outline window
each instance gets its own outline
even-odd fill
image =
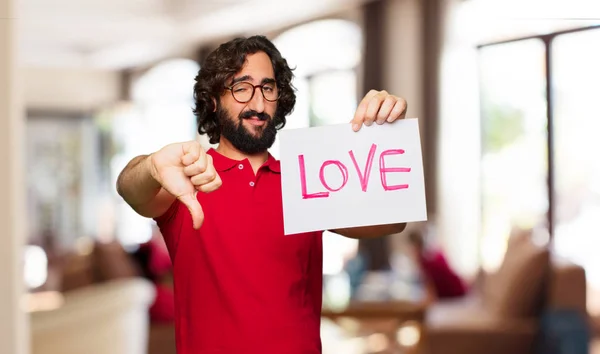
[[[505,251],[508,237],[512,227],[530,228],[544,225],[548,209],[547,182],[547,136],[544,61],[544,43],[538,39],[527,40],[483,48],[480,53],[482,118],[482,159],[481,163],[482,183],[482,231],[481,248],[483,267],[489,270],[499,266]]]
[[[490,151],[483,147],[482,133],[490,112],[489,103],[497,103],[497,99],[488,95],[493,92],[505,89],[511,78],[493,75],[493,71],[511,73],[502,68],[517,65],[516,69],[528,65],[539,52],[543,56],[532,72],[526,72],[524,77],[534,81],[541,70],[542,79],[543,105],[546,106],[546,40],[552,37],[556,40],[584,27],[589,29],[600,24],[597,14],[599,2],[583,1],[562,2],[503,0],[471,0],[451,3],[444,8],[443,49],[440,58],[440,94],[437,184],[437,196],[436,227],[450,259],[465,276],[475,276],[481,263],[489,268],[493,268],[499,255],[504,253],[503,247],[496,251],[492,250],[494,241],[502,245],[502,240],[490,241],[482,237],[484,219],[481,214],[489,211],[492,206],[481,208],[487,197],[482,194],[485,183],[490,184]],[[547,188],[553,177],[559,179],[548,155],[556,152],[557,146],[547,151],[545,163],[547,180],[542,181],[541,188]],[[558,202],[546,191],[547,212],[539,229],[554,232],[546,219]],[[518,81],[512,88],[521,91],[521,84],[532,87],[532,83]],[[547,135],[545,142],[558,140],[556,128],[554,137]],[[535,166],[530,166],[527,173],[531,179]],[[492,229],[489,212],[487,219],[487,230]],[[512,58],[508,53],[518,56],[523,52],[524,57]],[[492,230],[491,233],[505,234],[505,231]],[[555,59],[553,66],[557,64],[557,54],[552,50]],[[482,159],[489,166],[482,169]],[[496,91],[494,80],[500,80]],[[493,58],[491,53],[496,53],[500,59]],[[558,51],[558,42],[554,42],[554,48]],[[556,80],[558,74],[554,68],[554,76]],[[501,216],[493,217],[499,222]],[[507,164],[506,169],[514,167]],[[516,42],[528,42],[521,45]],[[553,95],[558,96],[555,89]]]
[[[597,84],[600,79],[600,54],[594,47],[600,40],[600,26],[586,27],[487,45],[480,47],[482,120],[482,182],[483,236],[481,253],[485,262],[497,264],[504,253],[506,239],[511,226],[536,227],[547,230],[555,253],[582,265],[586,271],[589,291],[593,294],[600,291],[600,262],[596,251],[600,245],[595,221],[600,213],[600,159],[596,156],[600,148],[600,141],[597,136],[600,124],[596,116]],[[588,296],[590,313],[600,314],[600,303],[593,303],[596,296]]]
[[[600,240],[597,221],[600,214],[600,159],[598,155],[600,148],[600,140],[598,136],[600,129],[600,120],[597,113],[598,87],[600,80],[600,52],[593,48],[600,42],[600,29],[596,29],[557,36],[552,42],[551,52],[552,62],[553,103],[554,171],[555,214],[554,247],[556,252],[584,266],[589,285],[593,289],[600,290],[600,259],[596,251],[600,248]],[[589,309],[600,315],[600,303]],[[595,301],[592,296],[589,301]]]

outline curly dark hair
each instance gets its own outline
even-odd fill
[[[292,85],[293,73],[287,62],[273,43],[264,36],[257,35],[247,38],[243,37],[234,39],[220,45],[217,49],[210,53],[201,67],[195,79],[194,92],[195,107],[193,111],[197,119],[198,134],[208,134],[210,143],[215,144],[219,142],[221,131],[221,127],[218,121],[213,99],[218,103],[220,96],[225,92],[225,82],[242,69],[247,55],[259,52],[265,52],[271,60],[277,86],[280,92],[280,96],[277,102],[277,107],[273,122],[277,129],[284,128],[286,121],[286,116],[292,112],[296,101],[295,89]]]

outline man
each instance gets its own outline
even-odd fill
[[[248,38],[239,38],[223,44],[208,56],[197,77],[194,92],[199,133],[208,135],[211,143],[219,143],[218,148],[204,151],[197,142],[174,143],[150,155],[135,157],[120,174],[117,184],[118,192],[132,208],[141,215],[155,219],[166,241],[173,264],[176,305],[176,333],[178,354],[241,353],[248,354],[309,354],[321,352],[320,319],[322,288],[322,232],[284,236],[280,165],[266,150],[274,143],[277,130],[282,128],[295,103],[291,69],[273,44],[262,35]],[[371,91],[362,100],[352,121],[351,128],[358,132],[362,125],[381,124],[404,118],[407,101],[382,91]],[[405,225],[398,224],[335,230],[330,231],[349,237],[374,237],[401,232]],[[370,212],[367,207],[356,212]]]

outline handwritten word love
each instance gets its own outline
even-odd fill
[[[321,183],[329,192],[317,192],[308,194],[307,190],[305,161],[304,154],[298,155],[302,193],[303,199],[320,198],[325,198],[329,197],[329,193],[339,191],[345,187],[348,181],[348,169],[343,163],[338,160],[328,160],[323,162],[320,168],[319,177]],[[412,168],[402,167],[385,167],[385,156],[405,154],[403,149],[389,149],[380,153],[379,158],[379,165],[381,184],[385,191],[391,191],[409,188],[409,184],[388,185],[387,181],[386,174],[392,172],[410,172]],[[360,183],[362,191],[366,192],[375,154],[377,148],[376,144],[372,144],[363,171],[359,166],[352,150],[349,151],[349,155],[355,167]],[[342,182],[340,186],[336,188],[331,187],[325,178],[325,168],[331,165],[335,165],[339,170],[342,176]]]

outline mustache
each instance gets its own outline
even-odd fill
[[[259,112],[253,110],[249,110],[240,114],[240,119],[246,119],[250,118],[255,117],[262,121],[270,120],[271,116],[268,114],[264,112],[259,113]]]

